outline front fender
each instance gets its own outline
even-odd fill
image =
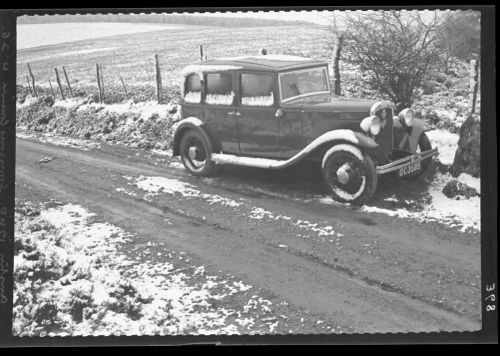
[[[180,142],[183,134],[189,129],[197,131],[201,133],[205,139],[212,147],[212,151],[215,152],[221,151],[219,145],[214,141],[213,136],[210,131],[208,127],[199,119],[195,117],[188,117],[176,123],[173,128],[174,133],[172,142],[171,146],[173,151],[173,156],[179,156],[180,152]]]
[[[424,120],[416,118],[413,120],[413,124],[411,128],[407,128],[403,127],[399,120],[395,117],[393,123],[394,136],[395,140],[394,147],[399,147],[401,143],[407,140],[407,145],[412,153],[416,152],[421,135],[425,132],[431,130],[431,128]]]
[[[376,158],[376,160],[384,162],[386,161],[385,156],[380,159],[380,152],[379,145],[371,138],[362,133],[347,129],[340,129],[327,132],[317,138],[307,145],[307,146],[294,156],[285,161],[283,161],[275,167],[270,168],[284,168],[299,161],[314,151],[326,147],[331,147],[337,144],[344,143],[349,143],[357,147],[371,156]]]

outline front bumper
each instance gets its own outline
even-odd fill
[[[384,165],[376,167],[376,174],[383,174],[391,172],[410,165],[438,155],[438,148],[433,149],[418,153],[396,160]]]

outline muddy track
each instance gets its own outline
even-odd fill
[[[123,147],[103,145],[101,150],[83,151],[17,139],[16,152],[16,196],[21,199],[55,200],[80,204],[98,214],[100,218],[141,236],[140,242],[163,242],[173,250],[186,252],[213,273],[220,271],[229,272],[254,285],[264,289],[296,306],[324,316],[356,332],[394,332],[452,330],[475,330],[480,328],[480,250],[477,236],[463,234],[449,228],[381,215],[368,214],[346,206],[325,205],[315,201],[272,196],[273,185],[260,182],[259,175],[265,175],[270,182],[273,176],[258,170],[222,170],[216,177],[208,179],[189,176],[182,170],[162,165],[143,151]],[[163,177],[189,184],[201,193],[195,196],[168,194],[151,195],[132,184],[140,175]],[[317,194],[316,188],[296,188],[299,184],[290,177],[282,183],[304,196]],[[53,161],[43,164],[35,163],[44,156],[57,157]],[[233,204],[222,204],[221,199],[231,199]]]

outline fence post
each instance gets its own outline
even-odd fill
[[[119,76],[119,77],[122,84],[124,90],[125,96],[129,96],[128,95],[127,91],[126,86],[122,77],[120,73]]]
[[[204,59],[204,54],[203,45],[201,45],[199,46],[200,52],[200,60],[203,61]]]
[[[35,97],[38,97],[35,84],[35,79],[30,66],[28,62],[27,65],[29,72],[30,78],[31,76],[33,90]]]
[[[155,54],[154,58],[155,58],[156,77],[156,81],[157,101],[159,103],[161,102],[162,84],[160,68],[158,54]]]
[[[477,96],[478,88],[478,74],[479,76],[478,64],[477,60],[471,60],[470,63],[470,84],[469,101],[470,115],[474,115],[473,114],[475,110]]]
[[[54,68],[59,89],[62,99],[63,100],[65,100],[65,98],[62,86],[60,80],[60,79],[57,68]]]
[[[55,98],[55,96],[52,85],[50,79],[48,80],[51,91],[52,96]]]
[[[103,74],[103,70],[101,65],[99,65],[100,76],[102,91],[102,96],[103,102],[105,101],[106,97],[105,92],[105,88]]]
[[[103,99],[102,89],[101,85],[101,81],[99,65],[96,62],[96,74],[97,82],[99,93],[99,102],[102,103]]]
[[[27,83],[27,84],[30,94],[33,95],[33,91],[31,87],[28,75],[27,74],[25,78]]]
[[[74,97],[73,94],[69,79],[68,78],[67,73],[64,66],[62,66],[63,71],[65,76],[69,91],[72,98]]]

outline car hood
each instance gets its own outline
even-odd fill
[[[356,112],[369,113],[371,106],[378,102],[377,100],[361,99],[348,98],[334,95],[335,94],[318,94],[296,99],[286,103],[286,106],[293,106],[291,107],[299,106],[305,111],[317,111],[340,112]]]

